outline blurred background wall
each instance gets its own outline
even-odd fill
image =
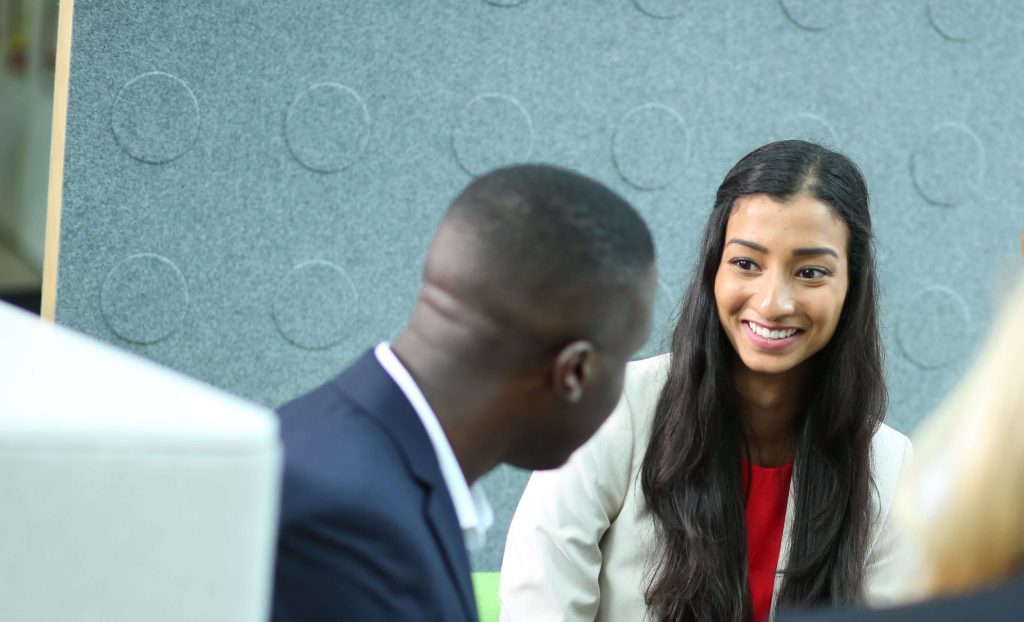
[[[43,261],[43,248],[47,193],[58,5],[56,0],[0,0],[0,299],[38,312]]]
[[[732,163],[759,144],[781,138],[807,138],[839,148],[862,166],[872,191],[882,285],[882,307],[892,401],[888,422],[908,433],[963,371],[991,316],[1000,289],[1020,268],[1024,142],[1024,4],[1009,1],[901,0],[392,0],[193,3],[173,0],[76,0],[67,123],[56,320],[272,407],[330,378],[363,350],[398,333],[412,301],[428,239],[451,197],[477,173],[511,162],[542,161],[572,167],[605,182],[634,202],[654,230],[661,270],[655,332],[641,355],[662,352],[716,187]],[[15,98],[46,97],[40,85],[4,69],[3,162],[27,168],[13,175],[26,187],[33,185],[27,133],[37,106]],[[499,516],[487,548],[474,558],[476,570],[498,570],[506,527],[528,474],[502,467],[485,480]],[[31,197],[6,210],[5,234],[31,269],[39,270],[32,246],[10,231],[37,232],[41,202]],[[5,164],[3,201],[15,195]]]

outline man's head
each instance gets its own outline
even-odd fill
[[[640,216],[626,201],[596,181],[567,170],[544,165],[521,165],[496,170],[475,180],[452,203],[429,250],[424,272],[424,284],[408,330],[418,333],[422,346],[448,350],[460,377],[439,381],[462,387],[465,407],[477,410],[473,416],[487,420],[494,434],[504,434],[501,460],[527,469],[557,467],[598,429],[619,400],[626,362],[648,337],[656,278],[652,237]]]

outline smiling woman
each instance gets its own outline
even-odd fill
[[[717,310],[725,334],[747,370],[753,372],[778,373],[793,370],[824,347],[835,332],[848,286],[846,261],[847,227],[831,208],[808,194],[802,193],[784,202],[765,194],[746,195],[736,200],[726,228],[726,242],[714,285]]]
[[[867,187],[857,167],[843,155],[805,141],[784,141],[760,147],[737,163],[722,182],[703,236],[699,264],[683,300],[670,354],[631,364],[619,406],[603,429],[560,470],[533,474],[510,527],[501,576],[502,614],[504,620],[710,620],[743,622],[769,619],[777,607],[886,600],[888,588],[883,577],[898,541],[889,516],[893,491],[911,451],[907,438],[882,424],[886,403],[876,305],[876,285]]]

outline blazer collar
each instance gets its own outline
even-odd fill
[[[773,591],[772,603],[771,603],[769,619],[774,619],[778,602],[778,598],[784,577],[783,572],[788,565],[795,510],[794,487],[795,478],[791,478],[782,534]]]
[[[417,414],[398,386],[377,360],[372,349],[365,353],[350,367],[334,380],[335,387],[349,397],[365,411],[376,418],[401,449],[405,463],[411,474],[426,490],[425,514],[437,544],[442,551],[450,574],[458,589],[469,620],[477,620],[476,608],[470,576],[470,567],[464,539],[449,492],[443,478],[432,444]]]

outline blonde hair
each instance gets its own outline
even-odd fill
[[[916,435],[917,458],[909,472],[898,502],[900,517],[918,557],[908,596],[927,597],[956,593],[999,580],[1024,570],[1024,279],[1011,293],[984,347],[968,373]]]

